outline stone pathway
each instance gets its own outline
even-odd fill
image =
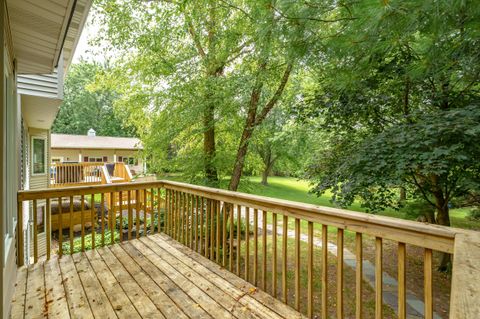
[[[398,307],[398,281],[385,272],[383,272],[383,301],[397,313]],[[407,318],[415,319],[420,318],[424,318],[424,302],[420,299],[412,292],[407,290],[406,300],[407,304]],[[373,289],[375,286],[375,265],[367,260],[363,260],[363,278]],[[356,259],[355,254],[344,248],[344,263],[355,271],[356,268]],[[328,246],[328,251],[335,256],[337,256],[337,246],[329,241]],[[313,244],[317,247],[322,247],[321,239],[315,238]],[[262,215],[259,211],[258,218],[258,225],[259,229],[262,229]],[[250,209],[249,220],[251,225],[253,225],[254,212]],[[308,242],[308,235],[301,233],[300,239],[304,242]],[[295,234],[294,230],[288,230],[288,237],[295,238]],[[283,235],[283,231],[282,227],[277,227],[277,235]],[[273,228],[272,224],[267,224],[267,231],[271,232]],[[436,313],[434,313],[434,319],[443,319]],[[242,206],[242,218],[245,218],[245,210]],[[237,210],[235,207],[234,214],[236,217]]]

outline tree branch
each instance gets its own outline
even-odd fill
[[[261,124],[262,122],[281,97],[282,94],[288,81],[293,67],[293,63],[290,62],[287,66],[282,77],[282,79],[277,88],[277,89],[272,97],[267,103],[260,114],[258,116],[255,121],[254,126]]]
[[[189,22],[188,20],[188,30],[194,42],[196,48],[199,54],[202,58],[204,58],[206,57],[206,53],[202,46],[200,41],[198,38],[193,25],[190,20]]]
[[[434,207],[437,208],[437,205],[432,202],[428,197],[422,187],[417,180],[415,176],[415,173],[411,172],[415,185],[418,187],[422,194],[425,200]]]

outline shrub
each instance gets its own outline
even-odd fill
[[[479,220],[480,222],[480,209],[479,207],[475,207],[470,210],[468,214],[468,219],[471,220]]]

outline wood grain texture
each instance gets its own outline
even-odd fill
[[[453,264],[452,281],[450,305],[450,318],[459,318],[472,319],[477,318],[480,313],[480,304],[479,300],[480,292],[480,286],[479,282],[480,274],[480,234],[477,232],[466,232],[455,237],[455,253],[453,257]]]
[[[398,276],[398,319],[406,319],[406,245],[403,243],[398,243],[398,271],[397,269]]]
[[[383,317],[383,259],[383,255],[382,238],[377,237],[375,240],[375,319],[382,319]]]

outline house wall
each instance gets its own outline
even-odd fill
[[[64,162],[78,162],[79,158],[80,150],[70,149],[58,149],[52,148],[51,151],[51,157],[54,158],[58,158],[58,157],[62,158],[63,163]]]
[[[69,149],[51,148],[51,158],[63,158],[63,161],[71,161],[75,162],[79,161],[80,157],[82,162],[86,156],[91,157],[107,157],[107,162],[114,162],[114,158],[116,154],[116,161],[119,161],[119,156],[126,157],[133,157],[138,159],[138,165],[129,165],[129,168],[134,171],[138,174],[143,172],[143,167],[144,163],[143,159],[139,157],[139,152],[136,150],[126,150],[104,149],[103,150],[97,149]]]
[[[1,45],[0,54],[2,60],[0,64],[0,87],[2,91],[0,105],[0,146],[2,150],[0,165],[0,257],[2,268],[0,275],[0,294],[2,299],[0,312],[3,318],[7,318],[10,311],[11,300],[14,290],[14,285],[16,278],[16,222],[16,213],[17,209],[16,198],[18,187],[19,168],[18,164],[20,150],[18,140],[20,127],[19,118],[20,112],[16,97],[16,73],[11,42],[10,28],[6,13],[6,5],[5,0],[0,0],[0,41]]]
[[[47,166],[46,173],[41,175],[34,175],[32,170],[30,168],[30,182],[29,189],[40,189],[49,187],[49,167],[48,163],[52,162],[51,161],[50,142],[50,134],[49,130],[33,128],[27,128],[30,136],[28,141],[29,145],[29,154],[28,158],[30,167],[32,167],[32,157],[31,153],[32,147],[32,137],[44,138],[47,142],[46,147],[47,153],[47,162],[46,160]]]
[[[50,131],[45,129],[41,129],[29,127],[27,129],[28,132],[26,157],[27,155],[27,165],[28,167],[27,172],[29,180],[28,189],[34,190],[35,189],[43,189],[49,187],[49,178],[50,174],[49,165],[51,161],[50,138]],[[46,165],[46,173],[41,175],[33,174],[32,165],[32,148],[33,150],[32,141],[33,136],[46,139],[46,158],[47,156]],[[29,226],[29,221],[33,220],[34,211],[32,202],[29,202],[23,212],[24,228],[28,234],[28,238],[33,238],[33,228]],[[46,255],[46,237],[45,233],[38,233],[38,254],[40,257]],[[26,245],[25,249],[28,245],[28,249],[24,254],[29,258],[33,258],[33,240],[25,240]],[[37,207],[42,207],[46,205],[46,200],[37,200]],[[44,215],[44,220],[47,218]]]

